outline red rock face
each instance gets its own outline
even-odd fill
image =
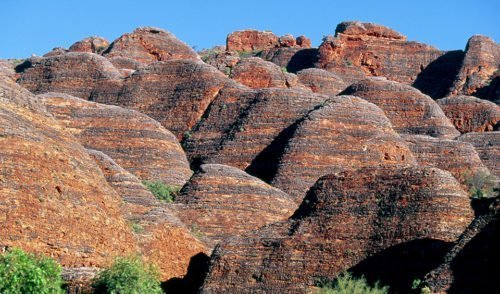
[[[308,293],[318,277],[331,278],[354,265],[368,256],[394,246],[425,238],[447,242],[454,242],[474,217],[469,199],[458,183],[449,173],[437,169],[416,167],[392,168],[369,168],[356,171],[347,171],[321,178],[309,192],[304,202],[291,219],[268,226],[239,238],[227,240],[213,253],[211,267],[202,289],[202,293]]]
[[[273,63],[262,60],[264,59],[253,57],[255,58],[246,58],[241,60],[231,68],[230,78],[247,86],[254,89],[265,88],[287,88],[288,86],[287,77],[281,68]]]
[[[0,151],[1,165],[0,178],[1,186],[0,217],[0,239],[3,246],[18,247],[30,252],[43,253],[56,259],[61,265],[70,267],[89,266],[103,266],[109,262],[117,255],[127,255],[136,252],[136,245],[130,229],[120,211],[121,199],[109,185],[99,169],[76,139],[52,118],[39,103],[34,96],[8,79],[0,76]]]
[[[161,279],[165,280],[177,277],[181,277],[186,273],[191,257],[202,252],[207,252],[205,245],[195,238],[191,233],[181,222],[167,205],[157,200],[141,183],[138,179],[115,163],[110,157],[99,151],[89,150],[88,152],[97,163],[103,172],[108,182],[115,189],[125,202],[121,209],[123,214],[133,228],[135,238],[139,247],[139,251],[146,261],[157,265],[161,274]]]
[[[392,128],[391,124],[380,108],[360,98],[349,96],[338,96],[329,100],[321,107],[311,112],[292,128],[289,138],[281,150],[274,150],[267,159],[262,159],[264,164],[275,162],[275,167],[253,166],[252,170],[277,170],[271,181],[272,185],[290,194],[296,201],[300,203],[311,186],[322,176],[339,170],[346,167],[355,168],[383,165],[417,164],[414,157],[406,144]]]
[[[456,139],[460,141],[469,143],[473,145],[478,153],[480,158],[483,162],[495,176],[500,177],[500,148],[497,147],[500,145],[500,132],[496,131],[497,132],[473,133],[468,133],[461,136]]]
[[[191,177],[191,171],[185,154],[175,136],[151,118],[138,112],[114,106],[110,106],[87,101],[64,94],[54,93],[49,93],[37,96],[47,108],[50,113],[77,138],[85,147],[94,149],[104,152],[111,157],[121,166],[143,180],[159,180],[169,185],[182,186]]]
[[[469,96],[452,96],[446,98],[440,99],[436,101],[446,115],[454,125],[461,133],[476,132],[480,132],[500,130],[500,107],[493,103],[492,102]]]
[[[101,53],[106,49],[107,49],[109,45],[109,41],[104,38],[100,37],[88,37],[71,45],[69,49],[67,50],[70,52],[83,52],[100,54]]]
[[[279,89],[271,88],[260,90],[255,97],[237,118],[233,123],[230,129],[225,135],[215,154],[208,159],[207,162],[225,164],[243,169],[247,168],[256,157],[285,129],[297,121],[311,109],[325,101],[327,97],[302,90],[290,89]],[[287,110],[285,111],[278,111],[280,109]]]
[[[169,61],[155,63],[136,71],[133,75],[124,80],[124,86],[119,96],[99,101],[108,104],[115,104],[136,110],[149,115],[175,134],[178,138],[182,138],[200,119],[209,105],[220,93],[225,87],[239,86],[216,69],[200,61],[186,60],[171,60]]]
[[[227,36],[226,45],[226,49],[229,51],[253,51],[262,50],[279,46],[279,38],[271,32],[267,31],[247,30],[242,31],[237,31],[232,33]]]
[[[90,53],[81,53],[71,52],[71,53],[41,58],[29,58],[28,65],[20,75],[20,78],[16,81],[21,85],[36,94],[51,92],[57,92],[69,94],[83,99],[92,100],[99,100],[98,95],[105,95],[116,96],[121,88],[120,72],[104,57]]]
[[[174,59],[185,59],[198,60],[199,58],[195,51],[187,45],[178,39],[171,33],[161,29],[149,27],[143,27],[135,30],[129,34],[125,34],[115,40],[103,54],[105,56],[109,58],[114,57],[125,57],[147,64],[158,61],[162,61]]]
[[[500,68],[500,45],[496,43],[488,37],[476,35],[470,38],[467,44],[464,57],[461,68],[453,85],[450,90],[450,94],[455,95],[481,95],[480,90],[488,85],[499,72]],[[483,97],[493,100],[494,97]]]
[[[434,167],[448,171],[462,184],[466,184],[465,179],[466,175],[474,174],[480,170],[489,173],[488,169],[484,166],[478,154],[472,145],[468,143],[455,140],[450,140],[418,135],[403,135],[403,136],[420,165]]]
[[[449,138],[453,138],[459,135],[459,133],[450,122],[441,109],[431,98],[412,87],[392,81],[385,80],[380,78],[372,78],[363,80],[348,87],[342,94],[358,96],[379,106],[390,120],[395,130],[399,133],[429,135],[434,137]]]
[[[221,165],[208,164],[201,166],[199,170],[183,188],[176,198],[176,203],[181,203],[177,210],[181,220],[199,234],[207,238],[208,243],[214,245],[226,238],[234,236],[239,236],[249,231],[257,229],[265,225],[288,218],[298,208],[293,200],[285,193],[242,171],[232,167]]]
[[[299,71],[297,74],[299,81],[314,92],[317,93],[334,96],[346,89],[348,85],[338,76],[336,74],[320,69],[311,68]]]
[[[386,27],[369,23],[351,22],[343,22],[337,26],[335,38],[327,37],[319,47],[319,57],[316,67],[325,69],[341,76],[346,82],[350,83],[361,79],[365,76],[383,76],[395,81],[408,84],[412,83],[420,72],[432,61],[441,56],[442,52],[430,46],[414,42],[406,42],[406,37],[395,31]]]

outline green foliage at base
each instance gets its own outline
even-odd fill
[[[486,171],[479,170],[474,173],[466,173],[462,176],[464,176],[465,183],[469,189],[470,197],[477,199],[483,198],[494,197],[498,195],[498,191],[495,190],[498,189],[496,179],[493,175]]]
[[[326,282],[322,282],[318,285],[320,288],[318,292],[320,294],[384,294],[388,293],[388,287],[380,287],[378,282],[372,287],[368,284],[365,278],[354,278],[351,274],[347,273],[341,273],[334,281]]]
[[[175,199],[175,195],[180,189],[179,187],[175,186],[168,185],[158,180],[154,180],[156,181],[144,181],[142,182],[157,199],[168,202],[173,202]]]
[[[131,294],[146,293],[155,294],[163,293],[160,284],[158,272],[154,266],[145,264],[139,257],[120,258],[117,258],[113,264],[108,268],[105,269],[94,278],[92,285],[94,293],[125,294]]]
[[[36,256],[30,253],[27,253],[20,249],[12,249],[1,255],[0,256],[0,293],[19,294],[29,293],[50,294],[64,293],[62,286],[63,282],[61,276],[61,267],[52,259],[42,256]]]

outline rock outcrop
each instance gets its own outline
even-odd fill
[[[21,248],[30,252],[41,253],[54,258],[62,265],[69,267],[92,266],[104,266],[117,255],[127,255],[136,252],[136,245],[131,231],[120,211],[121,199],[109,185],[98,167],[75,138],[53,119],[33,95],[7,78],[0,76],[0,159],[1,163],[0,176],[0,228],[0,243],[4,246]]]
[[[71,45],[68,50],[70,52],[83,52],[100,54],[101,53],[108,48],[109,44],[109,41],[104,38],[100,37],[88,37]]]
[[[500,107],[494,103],[474,97],[468,96],[450,96],[436,101],[458,131],[462,133],[492,131],[500,130]]]
[[[268,224],[286,219],[292,215],[298,207],[287,194],[236,168],[217,164],[207,164],[201,166],[199,171],[197,171],[176,197],[176,203],[182,203],[177,209],[179,218],[194,231],[209,239],[209,243],[213,245],[229,237],[241,235],[249,231],[254,230]]]
[[[257,57],[250,58],[245,58],[241,60],[232,67],[229,77],[236,81],[254,89],[265,88],[287,88],[289,84],[287,81],[287,76],[280,67],[273,63],[269,62]]]
[[[69,53],[41,58],[37,57],[33,57],[27,60],[17,82],[24,87],[36,94],[51,92],[59,92],[75,96],[84,99],[97,101],[103,99],[99,96],[108,96],[116,97],[120,90],[122,82],[120,72],[105,58],[96,54],[76,52]]]
[[[220,93],[225,88],[238,87],[242,86],[229,79],[216,69],[200,61],[190,60],[170,60],[168,61],[154,63],[138,70],[125,80],[123,88],[119,96],[100,101],[107,104],[115,104],[139,111],[150,116],[159,122],[166,128],[174,133],[180,139],[196,125],[210,104]]]
[[[169,185],[182,186],[191,177],[191,171],[185,154],[174,135],[148,116],[132,110],[125,109],[120,107],[101,104],[84,100],[64,94],[56,93],[48,93],[36,96],[46,107],[51,114],[75,136],[85,147],[101,151],[108,155],[121,166],[143,180],[159,180]]]
[[[447,172],[431,168],[409,167],[401,168],[367,168],[354,171],[347,171],[321,178],[308,193],[301,206],[289,220],[273,224],[239,238],[228,239],[214,251],[209,272],[202,289],[202,293],[307,293],[319,278],[331,279],[369,256],[385,250],[410,243],[416,240],[429,239],[443,246],[455,241],[472,220],[473,214],[468,196],[453,177]],[[410,272],[413,264],[405,264],[405,270]]]
[[[343,22],[338,25],[334,37],[326,37],[319,48],[319,56],[316,66],[335,73],[342,77],[348,84],[361,79],[365,76],[383,76],[391,80],[407,84],[411,84],[422,70],[431,62],[443,54],[437,49],[427,45],[414,42],[408,42],[405,36],[389,28],[371,23],[349,22]]]
[[[260,51],[265,49],[272,48],[279,46],[279,37],[269,31],[244,30],[234,32],[228,35],[226,41],[226,49],[229,51]]]
[[[250,169],[256,172],[267,172],[275,170],[275,174],[269,179],[272,185],[290,194],[299,204],[308,190],[321,176],[337,171],[343,168],[358,168],[371,166],[416,164],[414,157],[406,144],[392,128],[390,121],[386,118],[382,110],[373,104],[359,98],[351,96],[337,96],[328,100],[319,108],[311,112],[295,125],[290,128],[285,136],[289,138],[280,150],[267,150],[268,154],[258,159]]]
[[[312,90],[313,92],[328,95],[334,96],[346,89],[348,85],[338,76],[335,74],[321,69],[311,68],[309,69],[305,69],[297,72],[297,76],[300,82],[301,83]]]
[[[133,231],[141,254],[147,262],[155,264],[159,269],[162,280],[182,277],[187,271],[191,258],[198,254],[207,252],[206,246],[192,235],[189,229],[175,216],[175,212],[154,197],[141,183],[137,178],[122,168],[109,157],[100,151],[88,150],[93,159],[97,162],[111,186],[115,189],[125,202],[121,209]]]
[[[500,178],[500,134],[499,130],[494,132],[476,133],[468,133],[461,136],[456,139],[460,141],[469,143],[473,145],[482,161],[494,175]]]
[[[205,162],[225,164],[243,169],[247,168],[260,152],[261,152],[285,129],[297,121],[311,109],[325,101],[328,97],[303,90],[293,89],[282,89],[271,88],[259,90],[255,97],[233,122],[229,130],[225,135],[215,154]],[[279,109],[285,110],[287,111],[279,111]]]
[[[420,165],[434,167],[448,171],[462,184],[466,184],[466,177],[479,171],[490,173],[482,162],[474,147],[469,143],[456,140],[443,139],[420,135],[402,135]]]
[[[386,80],[382,78],[371,78],[354,83],[345,90],[341,94],[358,96],[379,106],[390,120],[395,130],[400,133],[409,134],[418,134],[444,138],[454,138],[460,134],[450,122],[436,102],[413,87],[396,82]]]
[[[469,39],[465,51],[465,55],[463,59],[462,64],[454,83],[450,90],[450,95],[477,95],[482,98],[489,99],[493,101],[500,102],[500,97],[480,95],[482,88],[487,87],[490,82],[499,74],[500,68],[500,44],[495,43],[492,39],[485,36],[476,35]]]
[[[103,55],[108,58],[117,57],[123,57],[132,59],[145,64],[149,64],[158,61],[163,61],[175,59],[185,59],[198,60],[199,58],[195,51],[190,47],[178,39],[171,33],[162,29],[150,27],[142,27],[136,29],[131,33],[125,34],[113,41]]]

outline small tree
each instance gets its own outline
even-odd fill
[[[123,257],[117,258],[113,264],[99,273],[94,279],[92,285],[95,293],[123,294],[150,293],[150,294],[163,293],[160,284],[158,272],[154,266],[146,264],[139,257],[135,256],[133,257]]]
[[[0,256],[0,293],[8,293],[17,294],[30,293],[51,294],[64,293],[62,286],[63,282],[61,276],[61,267],[52,259],[42,256],[36,256],[30,253],[27,253],[20,249],[12,249],[1,255]]]
[[[364,277],[358,278],[354,278],[350,273],[346,272],[339,275],[335,280],[331,281],[323,282],[319,284],[320,288],[318,292],[320,294],[388,294],[388,286],[380,287],[378,282],[371,288]]]
[[[144,181],[142,182],[157,199],[162,200],[167,202],[171,202],[175,200],[175,195],[180,189],[179,187],[168,185],[158,180],[154,180],[156,181]]]
[[[469,191],[471,197],[478,199],[486,197],[494,197],[495,191],[497,185],[496,178],[488,172],[483,170],[479,170],[474,173],[465,173],[464,176],[465,183],[468,187]]]

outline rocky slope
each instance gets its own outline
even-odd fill
[[[96,35],[76,42],[68,48],[57,47],[43,56],[0,62],[0,251],[13,246],[54,257],[64,268],[64,276],[74,293],[85,290],[92,275],[115,257],[136,253],[158,266],[165,289],[170,293],[307,293],[313,291],[318,280],[333,279],[347,269],[357,276],[364,275],[370,283],[379,280],[394,292],[409,293],[413,280],[421,278],[432,291],[475,291],[496,289],[493,276],[498,272],[497,227],[498,213],[494,199],[470,199],[471,174],[494,174],[487,181],[497,182],[500,177],[499,128],[500,45],[485,36],[471,36],[464,50],[442,51],[424,44],[408,41],[404,35],[381,25],[351,21],[338,24],[334,36],[326,36],[317,49],[306,36],[278,35],[268,31],[244,30],[229,34],[225,45],[197,52],[163,28],[141,27],[110,42]],[[169,189],[182,187],[173,204],[159,201],[140,181],[161,180]],[[469,276],[481,281],[479,286],[469,283]],[[477,190],[483,183],[475,181]]]

